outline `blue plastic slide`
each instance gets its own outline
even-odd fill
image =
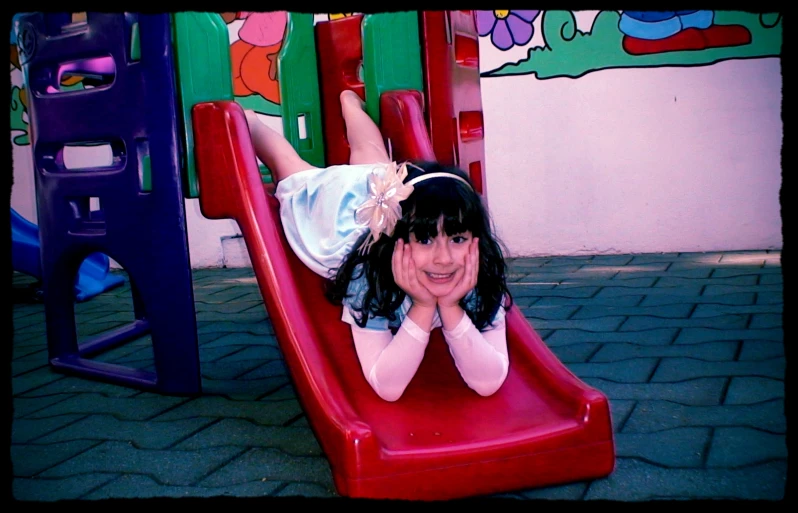
[[[12,262],[14,270],[27,274],[41,281],[42,273],[41,268],[39,234],[37,226],[20,215],[12,207],[11,212],[12,238]],[[107,255],[100,253],[94,253],[86,258],[79,269],[75,287],[76,301],[81,302],[124,283],[124,278],[120,276],[109,274],[109,259]]]

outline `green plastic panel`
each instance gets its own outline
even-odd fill
[[[379,101],[383,92],[397,90],[414,90],[423,91],[423,78],[419,29],[419,14],[416,10],[406,12],[372,14],[364,16],[363,27],[363,66],[366,97],[366,111],[378,125],[380,120]]]
[[[172,14],[173,36],[173,45],[176,63],[178,89],[183,125],[183,141],[185,153],[184,168],[185,196],[195,198],[199,196],[199,188],[196,173],[191,115],[191,107],[200,102],[234,100],[232,80],[232,69],[227,26],[219,13],[199,12],[179,12]]]
[[[283,129],[284,135],[306,162],[318,167],[325,167],[321,104],[320,97],[313,14],[299,13],[289,13],[285,39],[277,60]]]

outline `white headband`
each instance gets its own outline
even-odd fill
[[[407,182],[406,181],[406,185],[414,185],[422,181],[429,179],[441,177],[450,178],[456,179],[462,182],[471,187],[467,180],[455,174],[448,173],[442,172],[434,172],[421,175]]]

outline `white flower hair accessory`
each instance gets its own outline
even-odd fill
[[[359,249],[361,254],[368,253],[373,245],[384,233],[390,237],[393,233],[396,224],[402,216],[400,203],[411,195],[414,189],[414,184],[432,178],[451,178],[461,181],[471,187],[468,181],[457,175],[443,172],[436,172],[424,174],[413,179],[407,183],[403,183],[408,173],[407,168],[408,164],[422,171],[424,170],[408,162],[397,165],[394,161],[386,165],[384,174],[381,178],[377,173],[373,172],[368,176],[368,186],[369,196],[367,200],[355,210],[355,221],[361,225],[368,225],[370,233]]]
[[[408,173],[406,162],[399,166],[394,161],[386,165],[384,176],[380,177],[377,173],[373,172],[368,176],[368,199],[355,210],[355,219],[358,224],[363,225],[367,224],[370,231],[369,235],[359,249],[362,255],[367,253],[375,242],[381,237],[382,232],[391,237],[397,222],[402,216],[400,202],[409,197],[414,188],[412,184],[403,184]]]

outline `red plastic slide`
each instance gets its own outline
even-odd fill
[[[237,103],[222,101],[196,105],[192,111],[201,209],[208,219],[234,218],[242,230],[264,301],[297,392],[312,427],[330,463],[337,490],[342,496],[428,500],[458,498],[591,479],[608,475],[614,468],[614,445],[607,398],[570,373],[550,351],[515,306],[507,314],[510,373],[499,392],[485,399],[468,388],[459,376],[439,329],[434,330],[423,363],[402,397],[396,402],[385,402],[373,392],[360,369],[348,325],[341,321],[341,308],[324,300],[322,279],[300,263],[288,245],[281,228],[277,202],[261,180],[243,111]],[[412,112],[416,107],[411,104],[395,112]]]

